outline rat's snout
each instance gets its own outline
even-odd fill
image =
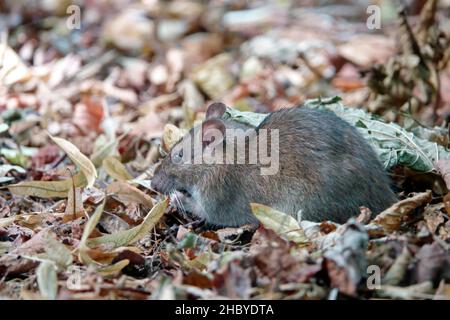
[[[155,174],[152,179],[151,182],[151,188],[156,191],[162,193],[164,193],[164,187],[165,181],[163,180],[168,180],[164,178],[164,175],[160,174]]]
[[[151,181],[151,188],[155,191],[167,195],[174,191],[178,191],[187,196],[190,196],[190,191],[189,193],[188,188],[181,184],[177,178],[171,174],[161,173],[161,171],[156,171]]]
[[[175,184],[175,178],[160,171],[156,171],[151,181],[151,187],[153,190],[166,195],[173,191]]]

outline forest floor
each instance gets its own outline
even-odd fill
[[[11,299],[330,299],[349,298],[372,299],[450,299],[450,167],[448,122],[450,118],[449,1],[415,1],[404,13],[386,1],[373,1],[375,7],[347,1],[324,1],[329,4],[315,8],[312,1],[130,1],[78,1],[70,7],[70,1],[21,1],[1,1],[0,7],[0,298]],[[382,132],[396,131],[376,149],[392,179],[399,201],[372,219],[366,207],[359,216],[341,225],[327,221],[318,223],[290,221],[280,224],[284,214],[262,206],[253,208],[264,223],[256,230],[248,227],[207,230],[190,217],[178,212],[164,197],[151,190],[150,181],[161,152],[178,134],[204,118],[206,107],[213,101],[221,101],[238,110],[266,113],[313,99],[339,96],[331,101],[345,107],[343,112],[352,115],[363,109],[367,126],[384,126]]]

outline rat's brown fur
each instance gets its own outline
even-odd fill
[[[299,211],[303,219],[314,221],[330,220],[342,223],[352,216],[359,215],[359,206],[365,206],[377,214],[397,200],[389,186],[390,182],[374,152],[355,128],[331,112],[300,108],[291,108],[278,111],[271,114],[254,130],[279,129],[279,170],[276,175],[260,175],[260,165],[250,165],[224,164],[220,165],[190,164],[175,164],[171,162],[176,145],[168,157],[164,159],[156,170],[152,182],[153,189],[166,194],[176,194],[184,209],[204,219],[210,224],[220,226],[238,226],[249,223],[258,223],[251,211],[249,204],[253,202],[264,204],[296,217]],[[249,128],[239,123],[219,119],[228,128]],[[193,134],[192,130],[178,145],[189,135]]]

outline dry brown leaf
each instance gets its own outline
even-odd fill
[[[366,251],[368,246],[369,238],[363,226],[352,219],[341,227],[345,228],[342,234],[337,240],[335,246],[327,249],[324,253],[326,268],[331,281],[331,286],[346,294],[353,296],[357,295],[357,289],[361,280],[366,274],[367,263],[366,258]]]
[[[385,63],[395,52],[395,42],[393,39],[380,35],[363,34],[356,36],[338,47],[339,54],[353,63],[363,67],[370,67],[375,63]],[[372,48],[378,48],[375,50]]]
[[[65,222],[72,220],[74,220],[85,215],[85,211],[83,205],[81,189],[79,188],[75,188],[74,190],[73,186],[69,191],[68,194],[67,199],[68,197],[65,213],[63,220]]]
[[[424,205],[432,201],[432,196],[431,191],[426,191],[428,192],[419,193],[409,198],[400,201],[396,203],[376,216],[369,224],[368,227],[374,226],[378,226],[384,229],[386,233],[391,233],[399,229],[403,220],[404,216],[409,214],[415,209],[420,206]]]
[[[286,238],[298,244],[305,244],[309,242],[309,241],[299,223],[292,217],[286,214],[271,208],[267,206],[255,203],[251,203],[251,208],[253,213],[258,219],[266,228],[274,230],[277,234],[284,238]]]
[[[82,102],[75,105],[75,110],[73,116],[73,123],[81,130],[86,134],[92,131],[100,132],[100,127],[103,117],[103,106],[99,103],[93,99],[83,99]]]
[[[409,265],[412,260],[412,256],[406,245],[401,254],[397,257],[392,265],[386,274],[383,280],[383,284],[388,285],[399,285],[405,276]]]
[[[58,269],[64,269],[71,265],[73,260],[71,251],[62,243],[58,240],[55,234],[51,231],[47,229],[44,229],[45,231],[42,238],[44,249],[44,253],[23,254],[23,256],[29,259],[39,261],[48,261],[52,263]]]
[[[147,139],[158,138],[162,136],[164,128],[164,124],[161,118],[157,113],[152,111],[145,116],[140,118],[134,125],[132,132],[132,134],[137,136],[144,137]]]
[[[419,252],[415,255],[416,261],[416,265],[413,273],[417,283],[428,281],[435,283],[440,279],[444,278],[447,271],[450,266],[450,253],[448,244],[436,241],[431,244],[426,244],[420,248]]]
[[[90,158],[93,164],[97,167],[101,166],[104,159],[109,156],[113,156],[118,154],[118,150],[119,140],[115,139],[110,141],[105,144],[100,148],[93,153]]]
[[[113,194],[117,196],[119,200],[125,204],[136,203],[144,205],[148,209],[152,208],[153,204],[153,201],[151,197],[132,185],[127,182],[121,181],[116,181],[107,186],[106,192]]]
[[[440,159],[435,163],[436,168],[443,178],[447,187],[448,190],[450,190],[450,160],[446,159]]]

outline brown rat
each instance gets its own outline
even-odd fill
[[[187,134],[183,139],[174,146],[155,171],[151,187],[162,193],[171,195],[176,206],[201,218],[205,219],[208,224],[219,226],[236,226],[258,222],[249,207],[252,202],[264,204],[296,217],[300,214],[302,219],[313,221],[331,220],[342,224],[350,217],[358,215],[360,206],[366,206],[374,213],[378,213],[396,201],[396,197],[390,188],[390,182],[375,153],[355,128],[331,112],[298,107],[280,110],[269,114],[256,129],[237,122],[221,119],[226,107],[223,103],[215,103],[208,108],[205,121]],[[277,154],[279,163],[275,174],[263,175],[261,169],[268,166],[260,163],[250,163],[239,164],[226,162],[228,154],[223,150],[225,164],[193,163],[195,155],[199,153],[207,158],[206,153],[211,142],[221,142],[224,148],[232,143],[226,133],[230,129],[238,129],[247,130],[246,148],[251,149],[249,137],[261,138],[265,130],[268,136],[267,143],[268,147],[273,142],[279,142],[275,149],[268,148],[271,156]],[[186,143],[192,146],[197,134],[202,143],[200,149],[192,147],[186,156]],[[276,130],[278,137],[270,134]],[[223,138],[214,134],[210,132],[222,134]]]

